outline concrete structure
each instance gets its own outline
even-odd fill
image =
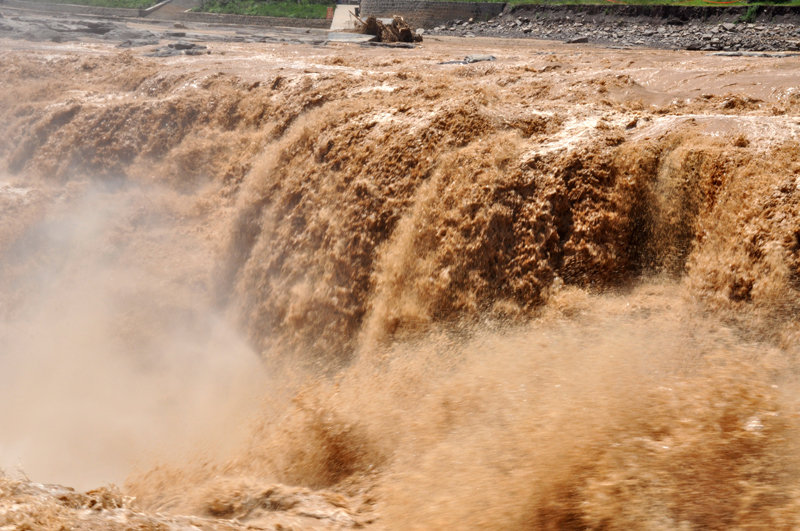
[[[457,19],[466,20],[472,18],[476,20],[487,20],[500,14],[507,5],[503,3],[477,2],[443,2],[427,0],[361,0],[361,17],[373,16],[378,17],[390,17],[394,15],[401,15],[413,27],[430,27]]]
[[[147,17],[156,13],[160,16],[171,15],[174,13],[182,13],[201,6],[201,0],[166,0],[155,5],[148,9]]]
[[[376,39],[376,37],[372,35],[367,35],[359,33],[345,32],[329,32],[327,41],[332,42],[359,44],[366,43]]]
[[[292,18],[260,16],[225,14],[190,12],[180,12],[163,16],[165,19],[188,22],[198,22],[212,24],[234,24],[255,26],[278,27],[292,27],[326,29],[330,26],[330,20],[322,19],[314,19]],[[151,18],[158,18],[157,14]]]
[[[334,13],[330,28],[331,31],[347,31],[355,29],[357,22],[353,15],[359,11],[359,5],[347,4],[337,4]]]

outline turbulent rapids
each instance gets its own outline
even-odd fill
[[[342,529],[356,527],[436,529],[677,529],[792,528],[800,526],[800,424],[798,344],[800,337],[800,71],[794,58],[715,57],[685,52],[600,50],[534,42],[430,40],[412,51],[328,45],[217,43],[206,56],[151,58],[104,43],[64,44],[0,41],[0,468],[0,529]],[[492,53],[497,62],[439,64],[472,53]]]

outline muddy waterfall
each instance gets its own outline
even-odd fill
[[[420,49],[403,56],[306,48],[302,57],[285,46],[269,57],[164,64],[126,52],[0,52],[0,312],[1,376],[0,497],[40,504],[33,513],[0,512],[0,523],[58,528],[88,507],[127,512],[103,525],[152,529],[182,522],[211,529],[240,529],[246,524],[303,528],[477,529],[671,529],[792,528],[800,521],[798,362],[800,294],[800,97],[777,82],[768,95],[755,92],[738,69],[728,92],[700,93],[699,78],[648,83],[655,62],[641,56],[519,50],[505,62],[441,67],[446,50]],[[34,480],[96,490],[54,492],[13,473],[17,465]]]

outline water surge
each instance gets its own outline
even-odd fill
[[[291,64],[284,48],[259,70],[238,58],[223,70],[209,58],[167,66],[126,53],[88,54],[2,51],[0,165],[0,354],[4,429],[0,441],[0,498],[35,504],[23,517],[0,511],[0,523],[34,522],[55,528],[86,507],[119,512],[143,529],[190,523],[207,529],[232,529],[239,525],[451,529],[790,528],[799,518],[797,346],[800,297],[800,154],[797,148],[799,100],[776,83],[770,100],[742,81],[727,93],[699,94],[703,76],[674,81],[648,82],[653,65],[640,55],[600,54],[593,69],[587,54],[519,52],[525,60],[444,68],[436,63],[447,50],[416,51],[402,60],[371,52],[299,50],[307,55]],[[10,474],[16,464],[42,480],[90,486],[113,480],[123,487],[61,496]]]

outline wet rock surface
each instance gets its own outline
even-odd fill
[[[131,30],[125,23],[103,20],[92,20],[66,16],[57,18],[40,15],[31,15],[8,13],[0,24],[0,36],[8,38],[23,39],[33,41],[65,42],[83,40],[88,38],[112,41],[153,41],[156,36],[153,32],[146,30]]]
[[[186,30],[185,24],[176,25],[162,21],[126,21],[106,19],[96,19],[78,15],[34,13],[12,8],[5,7],[0,4],[0,38],[4,38],[40,42],[89,42],[96,41],[116,43],[121,48],[141,48],[162,46],[143,50],[143,54],[158,57],[206,54],[212,51],[201,47],[201,43],[260,43],[275,42],[321,44],[326,40],[327,32],[302,28],[265,28],[245,27],[235,32],[220,32],[214,25],[198,24],[190,31],[175,31],[175,27]]]
[[[206,46],[180,41],[158,48],[148,55],[152,57],[167,57],[181,55],[202,55],[211,53]]]

